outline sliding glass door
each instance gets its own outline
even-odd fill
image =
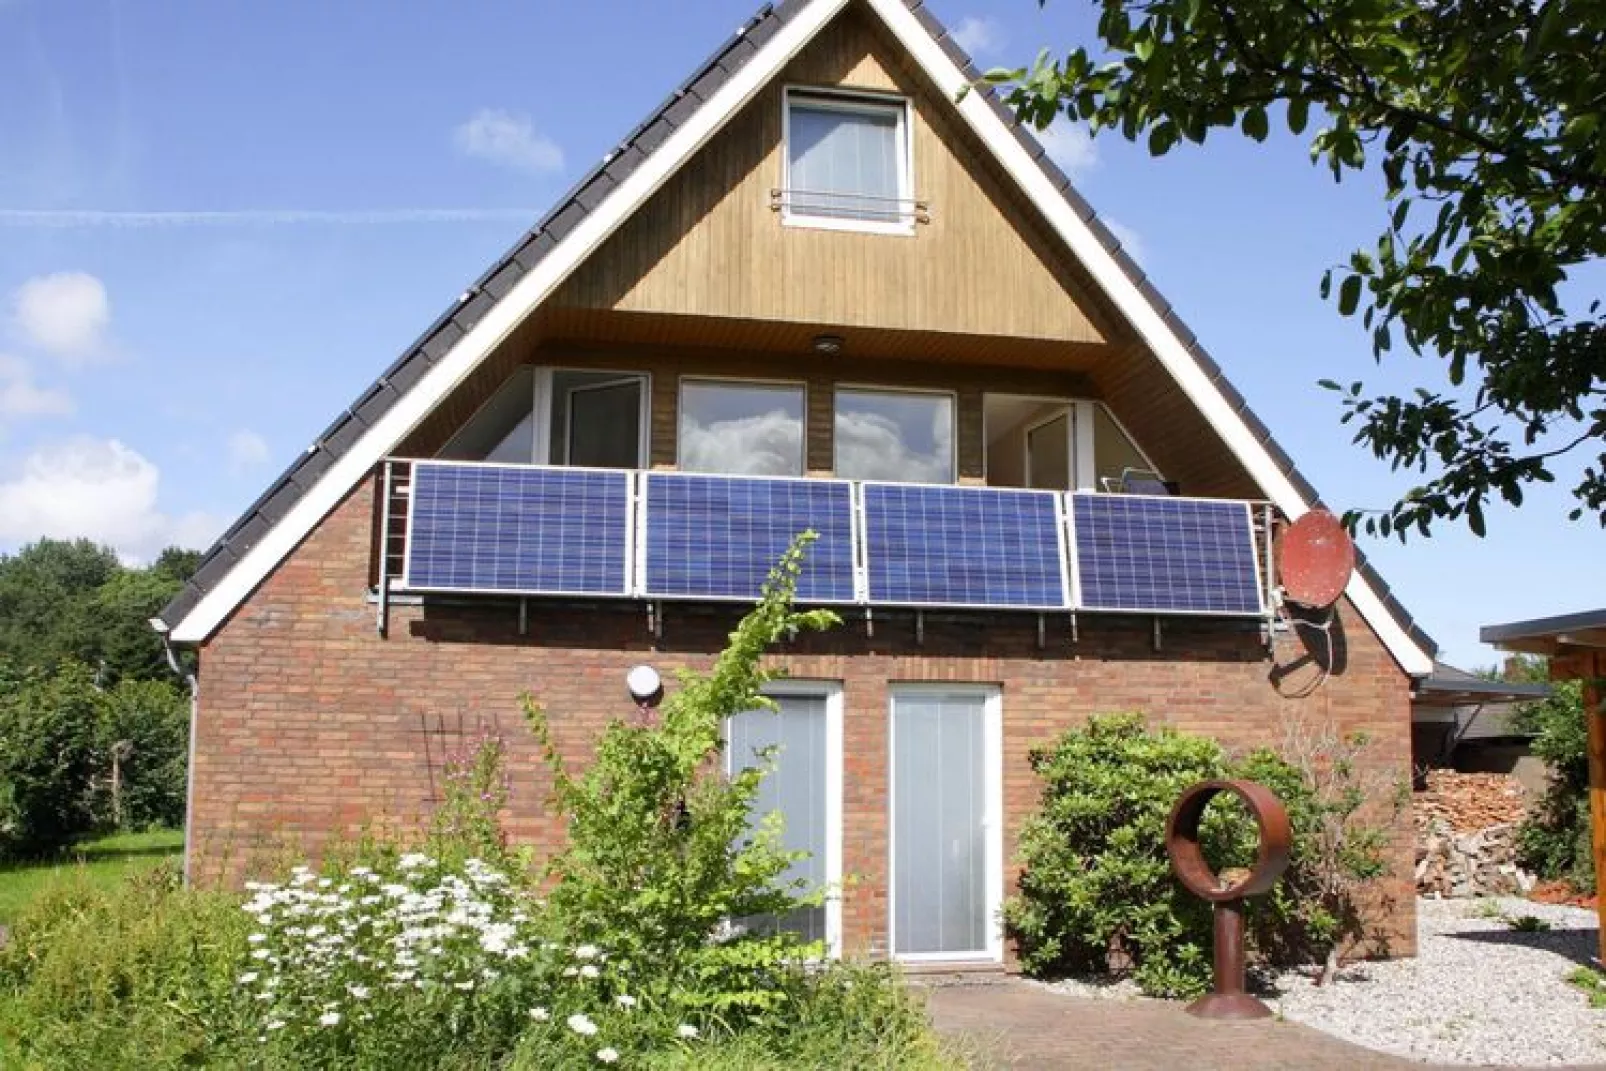
[[[891,701],[891,922],[893,954],[899,958],[940,960],[997,959],[1002,953],[997,917],[1002,893],[1001,858],[1000,697],[996,688],[968,686],[894,685]]]

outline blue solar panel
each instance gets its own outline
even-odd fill
[[[1050,492],[916,485],[864,484],[864,503],[869,600],[904,605],[1015,607],[1047,609],[1067,607],[1056,496]]]
[[[405,584],[419,590],[495,592],[561,595],[626,595],[629,522],[629,475],[623,472],[574,468],[422,463],[414,464]]]
[[[655,473],[647,475],[645,502],[645,596],[663,598],[756,599],[770,570],[799,533],[811,529],[819,535],[809,551],[799,578],[798,599],[804,602],[853,602],[855,597],[852,486],[838,481],[754,478]]]
[[[1081,606],[1092,610],[1259,615],[1262,611],[1259,574],[1250,512],[1247,503],[1122,495],[1075,495],[1071,499]]]

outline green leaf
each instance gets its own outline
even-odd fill
[[[1347,316],[1353,315],[1358,306],[1361,293],[1362,279],[1357,275],[1350,275],[1341,283],[1339,298],[1339,310],[1342,315]]]
[[[1267,114],[1263,107],[1255,106],[1245,111],[1242,117],[1242,129],[1245,134],[1258,142],[1264,141],[1269,134]]]
[[[1290,132],[1296,135],[1302,134],[1307,127],[1309,114],[1309,103],[1303,98],[1294,98],[1289,101],[1287,111],[1287,120]]]

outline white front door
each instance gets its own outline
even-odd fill
[[[894,685],[891,698],[891,944],[894,957],[911,960],[1001,959],[1002,941],[998,915],[1002,899],[1001,704],[997,688],[970,686]]]

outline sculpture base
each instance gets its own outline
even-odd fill
[[[1190,1004],[1185,1011],[1199,1018],[1223,1020],[1246,1020],[1272,1017],[1274,1013],[1268,1006],[1254,997],[1244,993],[1230,994],[1210,993]]]

